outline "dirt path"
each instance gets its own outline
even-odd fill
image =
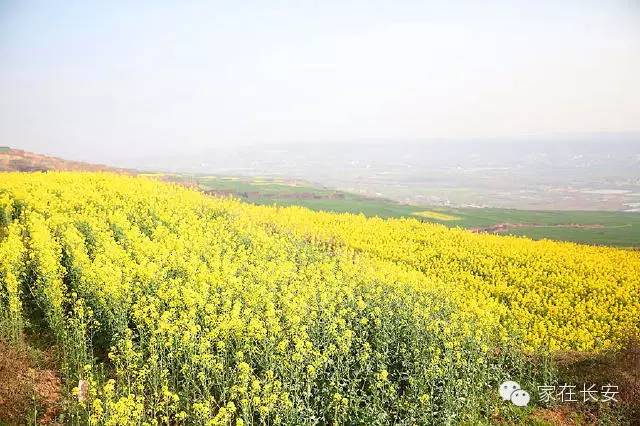
[[[481,232],[498,233],[505,232],[511,229],[524,228],[563,228],[586,229],[607,229],[616,228],[631,227],[630,224],[625,225],[605,226],[601,224],[563,224],[547,225],[531,223],[501,223],[485,227],[470,228],[471,232]]]

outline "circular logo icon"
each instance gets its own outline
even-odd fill
[[[530,396],[528,392],[524,390],[520,389],[521,390],[516,390],[511,396],[511,402],[515,405],[519,407],[526,407],[530,400]]]
[[[505,401],[509,400],[515,405],[521,407],[526,407],[530,400],[530,396],[528,392],[522,389],[518,383],[514,381],[506,381],[500,385],[498,390],[501,398]]]
[[[501,397],[504,401],[510,400],[512,393],[517,390],[521,389],[520,385],[517,382],[513,381],[506,381],[500,385],[499,389],[499,393]]]

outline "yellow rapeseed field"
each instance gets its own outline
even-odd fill
[[[512,377],[531,389],[554,372],[531,362],[532,356],[542,359],[556,351],[570,350],[595,352],[617,347],[640,328],[640,253],[631,251],[511,237],[481,235],[409,219],[386,220],[347,214],[319,213],[296,207],[283,208],[248,205],[232,199],[209,197],[182,187],[145,178],[96,173],[0,174],[0,320],[3,339],[18,339],[25,328],[45,327],[59,346],[67,398],[65,421],[74,424],[200,424],[223,425],[284,424],[479,424],[494,414],[515,421],[524,414],[500,402],[494,391],[502,380]],[[86,396],[77,384],[88,383]]]
[[[442,221],[453,221],[460,220],[460,217],[449,214],[447,214],[440,212],[428,210],[423,211],[415,212],[414,211],[413,215],[430,219],[434,219]]]

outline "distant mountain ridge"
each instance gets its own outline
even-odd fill
[[[100,171],[131,174],[136,172],[132,170],[112,167],[104,165],[77,161],[72,161],[63,159],[11,148],[6,146],[0,146],[0,171],[17,171],[22,172],[45,171],[90,171],[95,172]]]

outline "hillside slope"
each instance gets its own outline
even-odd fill
[[[316,213],[306,209],[254,206],[231,199],[210,197],[184,187],[143,178],[100,173],[1,174],[0,185],[0,328],[4,340],[18,341],[24,333],[49,335],[59,349],[66,396],[66,418],[84,424],[137,424],[154,421],[169,424],[419,424],[508,422],[520,423],[545,405],[534,392],[540,384],[559,382],[548,356],[558,351],[600,352],[621,348],[631,334],[640,332],[640,253],[572,244],[483,235],[409,219],[373,219],[347,214]],[[498,398],[496,388],[506,379],[514,379],[533,394],[529,408],[518,408]]]
[[[640,246],[640,214],[629,212],[567,211],[534,211],[491,208],[458,208],[424,207],[402,204],[384,198],[370,197],[323,187],[307,182],[245,177],[166,173],[147,173],[61,159],[0,146],[0,171],[107,171],[129,174],[141,174],[193,188],[197,187],[206,193],[231,196],[256,204],[285,206],[296,205],[319,211],[361,213],[370,217],[378,216],[384,218],[414,217],[419,220],[437,223],[450,227],[461,227],[480,232],[520,235],[535,239],[545,239],[634,248]],[[455,220],[442,220],[442,216],[449,216]]]
[[[541,211],[485,208],[430,207],[404,204],[378,197],[369,197],[322,187],[306,182],[290,182],[274,179],[227,176],[172,174],[163,176],[174,181],[195,184],[208,193],[234,196],[253,204],[287,206],[295,205],[306,207],[316,211],[345,212],[373,217],[390,218],[410,217],[427,222],[438,223],[450,227],[461,227],[477,232],[527,236],[533,239],[545,239],[624,247],[640,247],[640,213],[634,212],[606,211]]]
[[[129,170],[116,168],[103,165],[67,160],[34,153],[8,147],[0,147],[0,171],[4,171],[9,172],[13,171],[22,172],[47,171],[86,171],[93,172],[104,171],[122,173],[132,173]]]

